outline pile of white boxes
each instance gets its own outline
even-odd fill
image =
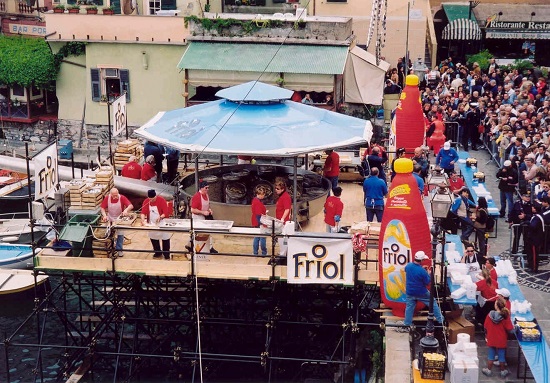
[[[451,383],[477,383],[479,378],[479,363],[477,345],[475,342],[471,342],[470,335],[462,333],[457,335],[457,343],[448,345],[448,368],[450,372]]]

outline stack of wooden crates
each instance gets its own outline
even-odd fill
[[[128,163],[131,156],[136,156],[138,163],[142,163],[143,151],[143,147],[137,139],[128,139],[118,143],[116,150],[114,154],[115,166],[119,172],[125,164]]]

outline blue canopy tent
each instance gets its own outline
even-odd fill
[[[136,131],[136,134],[146,139],[177,149],[182,152],[218,154],[236,154],[264,156],[293,157],[315,151],[365,144],[371,139],[373,131],[371,122],[308,105],[290,101],[293,91],[254,81],[219,91],[216,95],[223,99],[195,106],[159,113]]]
[[[370,141],[373,133],[372,125],[369,121],[333,112],[320,108],[290,101],[293,91],[259,82],[253,81],[218,91],[215,95],[223,99],[195,106],[159,113],[136,131],[137,135],[149,140],[178,150],[183,153],[210,154],[233,154],[250,155],[256,157],[294,157],[294,174],[296,175],[297,159],[299,155],[317,151],[364,144]],[[296,217],[296,200],[294,200],[294,220]],[[198,184],[198,166],[196,167],[196,184]],[[198,165],[198,155],[196,159]]]

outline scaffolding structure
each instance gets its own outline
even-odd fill
[[[329,285],[302,285],[288,284],[274,275],[268,280],[248,280],[197,277],[193,270],[187,277],[115,271],[99,272],[80,270],[48,270],[52,290],[44,297],[36,297],[33,313],[4,341],[6,368],[10,382],[10,352],[18,348],[28,349],[35,357],[35,365],[28,377],[40,382],[49,377],[47,367],[57,362],[56,381],[76,381],[84,375],[88,381],[104,382],[159,381],[203,382],[214,381],[297,382],[313,379],[320,381],[352,381],[358,353],[358,338],[361,332],[379,328],[380,324],[371,308],[377,306],[379,291],[377,284],[367,284],[356,279],[353,286]],[[32,341],[17,341],[22,333],[35,334]],[[360,254],[354,254],[356,277],[361,261]],[[276,257],[271,255],[273,268],[277,262]],[[57,337],[46,336],[57,330]],[[111,257],[114,261],[116,255],[113,250]]]

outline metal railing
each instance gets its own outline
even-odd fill
[[[525,267],[526,252],[525,241],[526,235],[529,230],[529,226],[526,222],[522,224],[514,224],[510,225],[509,244],[509,256],[516,259],[521,263],[521,268]],[[542,264],[546,264],[550,263],[550,225],[545,225],[544,234],[544,241],[540,248],[539,255],[539,266]]]

